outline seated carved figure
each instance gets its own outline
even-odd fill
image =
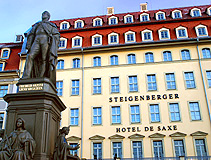
[[[59,132],[59,136],[57,137],[57,141],[55,147],[54,156],[54,160],[79,160],[79,157],[78,156],[74,156],[70,154],[70,150],[75,150],[79,148],[80,148],[79,144],[75,147],[71,147],[71,146],[67,144],[67,140],[66,140],[65,136],[69,134],[69,127],[63,127]]]
[[[0,159],[3,160],[29,160],[33,159],[34,154],[36,145],[34,140],[31,135],[26,129],[25,131],[24,121],[22,118],[18,118],[16,121],[16,127],[14,131],[12,132],[11,133],[9,137],[8,138],[5,134],[5,138],[2,141],[0,145]]]

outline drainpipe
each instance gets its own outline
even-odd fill
[[[199,51],[198,42],[199,44],[199,38],[197,38],[197,51],[199,59],[199,63],[201,75],[202,76],[203,86],[205,94],[206,101],[208,109],[210,120],[211,123],[211,113],[210,109],[209,102],[208,98],[207,93],[205,82],[203,72],[201,63],[201,59]]]
[[[82,89],[81,104],[81,156],[80,156],[82,160],[83,150],[83,112],[84,98],[84,57],[83,48],[81,48],[82,58]]]

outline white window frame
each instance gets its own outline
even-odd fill
[[[8,59],[10,55],[10,48],[2,48],[1,51],[1,58],[4,59]],[[3,52],[6,50],[8,50],[8,56],[7,57],[3,57]]]
[[[188,38],[188,35],[187,28],[182,26],[180,26],[176,28],[176,33],[177,39],[186,38]],[[184,29],[186,34],[186,36],[184,37],[179,37],[179,31],[180,29]]]
[[[64,21],[60,23],[60,30],[65,30],[69,29],[70,26],[69,22],[65,21]],[[65,29],[62,28],[63,24],[67,24],[67,28]]]
[[[72,38],[72,46],[73,48],[82,47],[82,37],[78,36],[76,36]],[[80,45],[78,46],[74,46],[74,43],[75,39],[80,39]]]
[[[210,17],[211,15],[211,7],[207,8],[207,13]]]
[[[166,40],[170,39],[170,33],[169,29],[165,28],[162,28],[158,30],[159,35],[159,39],[162,40]],[[167,31],[168,33],[168,38],[162,38],[161,36],[161,32],[163,31]]]
[[[77,29],[79,29],[77,27],[77,23],[80,22],[82,23],[81,29],[82,28],[84,27],[84,21],[79,19],[80,20],[76,20],[74,23],[74,28]]]
[[[101,154],[102,157],[101,158],[97,157],[97,159],[102,159],[103,157],[103,140],[92,140],[91,145],[91,146],[92,159],[94,159],[94,143],[101,143],[101,145],[102,149],[101,147],[102,153],[101,152],[102,156]]]
[[[95,21],[100,20],[101,23],[100,26],[104,25],[103,24],[103,22],[101,18],[95,18],[93,21],[93,26],[96,27],[99,25],[95,25]]]
[[[193,8],[192,10],[191,8],[191,13],[189,14],[193,17],[197,17],[199,16],[194,16],[193,11],[198,10],[201,17],[201,10],[197,8]]]
[[[119,43],[119,34],[117,33],[113,33],[115,32],[108,34],[108,44],[117,44]],[[111,43],[111,36],[112,36],[115,35],[117,36],[117,42],[113,42]]]
[[[180,19],[178,18],[176,18],[174,13],[177,12],[179,12],[181,17],[180,18],[182,18],[182,12],[179,10],[175,10],[173,11],[172,12],[172,18],[175,19]]]
[[[133,23],[134,21],[133,16],[129,14],[125,16],[124,17],[124,23],[128,24],[129,23]],[[131,17],[132,18],[132,22],[127,22],[126,19],[127,21],[127,17]]]
[[[133,146],[133,142],[141,142],[141,151],[142,155],[141,156],[143,157],[135,158],[136,159],[140,159],[144,157],[144,153],[143,142],[143,138],[139,138],[135,139],[131,139],[131,146],[132,158],[134,158],[134,155],[133,148],[134,150]]]
[[[70,123],[69,123],[71,127],[75,126],[79,126],[79,122],[80,118],[79,120],[80,115],[80,111],[79,108],[70,108]],[[78,112],[78,116],[73,115],[75,116],[73,117],[71,115],[71,111],[73,110],[77,110]],[[78,124],[75,124],[75,120],[74,120],[74,124],[71,124],[71,118],[74,118],[75,119],[78,118],[77,123]]]
[[[207,26],[201,24],[197,26],[196,25],[195,29],[197,37],[201,37],[208,36],[208,33]],[[198,28],[205,28],[206,34],[207,35],[199,35]]]
[[[4,114],[4,118],[2,124],[2,129],[5,129],[5,125],[6,117],[7,116],[6,111],[0,111],[0,114]],[[0,129],[1,129],[1,128],[0,127]]]
[[[131,43],[136,42],[136,36],[135,32],[131,31],[129,31],[125,33],[125,43]],[[134,40],[132,41],[127,41],[127,35],[129,34],[133,34]]]
[[[102,35],[98,34],[96,34],[92,36],[92,46],[97,46],[102,45]],[[100,37],[100,44],[94,44],[94,38],[96,37]]]
[[[141,22],[145,22],[150,21],[150,17],[148,13],[144,13],[140,14],[140,20]],[[142,16],[144,16],[147,15],[148,16],[148,20],[147,21],[143,21]]]
[[[58,59],[57,65],[56,68],[58,70],[64,69],[64,59]],[[63,62],[63,67],[62,67],[61,63],[58,62]]]
[[[118,24],[118,18],[114,16],[112,16],[108,18],[109,22],[109,25],[114,25]],[[116,24],[111,24],[111,19],[112,19],[115,18],[116,20]]]
[[[161,11],[158,11],[156,14],[156,20],[161,20],[159,19],[158,18],[158,14],[162,14],[161,13],[164,15],[164,19],[160,19],[163,20],[165,20],[166,19],[165,12]]]
[[[153,35],[151,30],[146,29],[141,32],[142,40],[143,41],[153,41]],[[151,36],[151,39],[149,40],[145,40],[144,37],[144,33],[147,33],[145,32],[150,32]]]
[[[60,40],[61,41],[65,41],[65,46],[63,47],[59,47],[59,49],[65,49],[67,46],[67,38],[65,38],[61,37]]]
[[[2,63],[2,70],[0,70],[0,72],[3,71],[4,71],[5,66],[5,62],[0,62],[1,65]]]

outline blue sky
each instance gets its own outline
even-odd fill
[[[19,34],[23,34],[33,24],[41,19],[41,13],[47,9],[51,14],[51,20],[66,19],[74,18],[79,17],[86,17],[91,16],[102,15],[106,14],[106,7],[114,7],[114,13],[120,13],[133,12],[140,11],[140,3],[148,2],[148,10],[161,9],[190,6],[197,5],[204,5],[211,4],[211,0],[0,0],[0,21],[1,19],[0,28],[0,43],[10,42],[14,42],[15,38],[15,35]]]

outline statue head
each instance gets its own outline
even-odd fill
[[[60,129],[60,134],[61,134],[65,133],[63,134],[68,135],[70,130],[70,126],[66,127],[62,127],[64,128]]]
[[[42,14],[42,20],[49,20],[50,18],[50,13],[48,11],[44,11]]]
[[[18,118],[16,121],[15,130],[18,130],[16,129],[21,128],[25,130],[25,122],[22,118]]]

